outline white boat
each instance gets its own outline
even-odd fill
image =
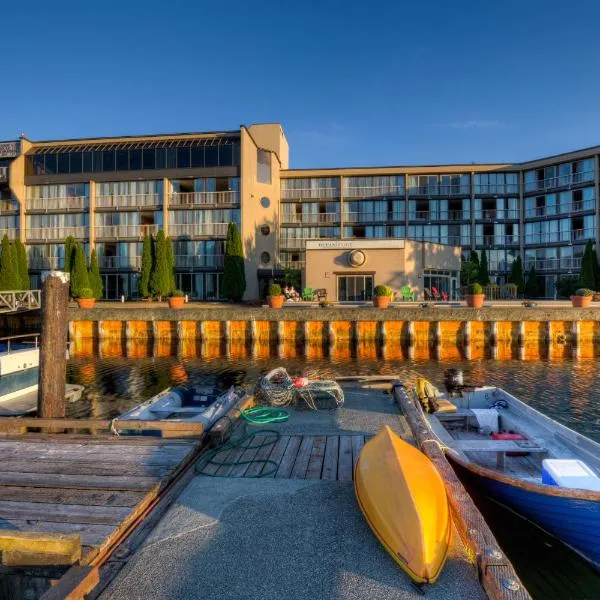
[[[0,338],[0,417],[9,416],[21,416],[36,412],[38,403],[39,351],[38,334],[25,334]],[[73,402],[80,399],[84,388],[80,385],[68,384],[65,387],[65,397],[68,402]]]
[[[197,422],[203,423],[205,432],[241,400],[242,396],[233,386],[223,393],[205,388],[183,387],[168,388],[145,402],[140,404],[121,414],[118,420],[166,421]]]

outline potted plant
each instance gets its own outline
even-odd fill
[[[482,286],[478,283],[472,283],[469,288],[469,293],[464,296],[468,307],[472,307],[478,309],[482,307],[484,302],[485,297]]]
[[[94,297],[93,289],[89,288],[81,288],[77,297],[76,300],[78,304],[79,308],[86,309],[90,309],[94,307],[96,300]]]
[[[377,285],[374,289],[373,303],[376,308],[386,308],[389,306],[392,296],[392,291],[388,286],[384,285]]]
[[[281,286],[273,283],[269,287],[268,303],[270,308],[279,309],[283,307],[284,302],[285,298],[281,291]]]
[[[580,288],[576,290],[574,295],[570,297],[573,307],[583,308],[587,307],[591,304],[593,297],[593,291],[589,289],[585,288]]]
[[[333,302],[329,300],[325,299],[323,299],[319,301],[319,306],[322,308],[329,308],[333,307]]]
[[[169,308],[175,309],[179,309],[183,308],[185,300],[185,293],[181,290],[174,290],[171,295],[168,299]]]

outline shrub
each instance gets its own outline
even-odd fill
[[[102,278],[100,274],[96,251],[97,250],[93,249],[91,254],[90,263],[90,269],[88,274],[89,284],[92,289],[94,294],[94,298],[99,299],[103,296],[104,288]]]
[[[556,289],[559,297],[563,297],[568,298],[575,294],[576,290],[582,286],[577,276],[573,276],[571,277],[562,277],[557,280],[555,284]]]
[[[173,291],[171,295],[173,297],[184,297],[185,295],[184,291],[180,290],[181,289],[177,289]]]
[[[378,285],[374,288],[374,292],[375,296],[382,297],[390,296],[392,295],[392,291],[388,286],[384,285]]]
[[[241,301],[244,295],[246,288],[243,246],[239,229],[236,223],[231,222],[228,226],[225,247],[223,281],[222,279],[221,292],[224,297],[237,302]]]
[[[469,293],[472,295],[478,295],[483,294],[483,290],[482,286],[478,283],[474,283],[470,285],[469,289]]]
[[[173,267],[170,263],[168,244],[164,231],[160,230],[157,235],[156,240],[155,264],[154,266],[150,284],[152,293],[160,298],[159,299],[170,294],[173,280]]]
[[[281,290],[281,286],[278,284],[272,283],[269,287],[269,295],[272,296],[280,296],[282,292]]]
[[[576,290],[574,295],[576,296],[583,297],[593,296],[594,292],[591,290],[587,288],[580,288]]]
[[[89,299],[94,298],[94,292],[92,288],[86,287],[82,287],[84,288],[80,288],[78,292],[77,297],[83,299]]]
[[[71,292],[74,297],[82,297],[80,292],[84,289],[91,289],[90,286],[89,277],[86,262],[86,257],[84,249],[80,243],[76,243],[74,249],[74,263],[72,263],[71,278]]]

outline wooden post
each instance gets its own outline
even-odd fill
[[[66,350],[68,326],[68,275],[60,273],[51,273],[46,278],[42,287],[41,312],[41,332],[39,368],[38,416],[44,418],[65,417],[66,354]]]

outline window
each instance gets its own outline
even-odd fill
[[[257,181],[260,183],[271,184],[271,152],[259,149],[257,151]]]
[[[266,209],[270,207],[270,201],[268,197],[262,197],[260,201],[261,206]]]
[[[373,290],[373,275],[346,275],[344,276],[338,276],[337,280],[338,286],[338,301],[367,301],[372,300]]]

